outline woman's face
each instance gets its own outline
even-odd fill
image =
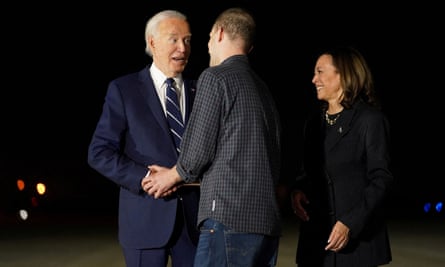
[[[312,82],[315,85],[318,99],[326,101],[330,103],[335,102],[339,102],[342,95],[342,92],[340,80],[340,75],[337,70],[332,63],[332,56],[326,54],[320,56],[317,61],[315,67]]]

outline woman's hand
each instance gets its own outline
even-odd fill
[[[348,227],[340,221],[337,221],[332,230],[328,240],[328,244],[325,248],[325,250],[330,250],[336,252],[340,251],[341,249],[345,248],[349,241],[349,235],[350,231]]]
[[[309,201],[306,196],[304,192],[297,190],[291,193],[291,204],[294,214],[304,221],[308,221],[309,217],[306,210],[303,206],[309,204]]]

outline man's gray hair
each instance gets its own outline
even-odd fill
[[[153,36],[154,37],[158,36],[159,32],[159,23],[163,21],[164,19],[173,18],[183,19],[183,20],[187,21],[187,17],[182,13],[178,11],[174,10],[163,10],[165,11],[161,11],[150,18],[147,22],[145,30],[146,53],[151,57],[152,57],[152,52],[150,49],[149,42],[148,44],[149,37]]]

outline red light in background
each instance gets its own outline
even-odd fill
[[[25,187],[25,182],[21,179],[17,179],[17,187],[19,191],[23,191]]]
[[[31,200],[31,204],[33,207],[37,207],[39,205],[38,201],[39,202],[37,198],[36,197],[32,197]]]

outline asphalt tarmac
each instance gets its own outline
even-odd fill
[[[64,214],[56,216],[44,216],[40,218],[30,218],[26,221],[21,221],[17,218],[0,216],[0,267],[6,267],[106,267],[125,267],[120,248],[117,239],[117,225],[115,216],[108,216]],[[400,218],[388,220],[393,256],[393,261],[387,266],[398,267],[445,267],[445,220],[441,218],[432,218],[404,219]],[[298,222],[293,218],[285,218],[284,223],[284,230],[280,245],[280,250],[277,267],[295,267],[294,259],[298,235]]]

